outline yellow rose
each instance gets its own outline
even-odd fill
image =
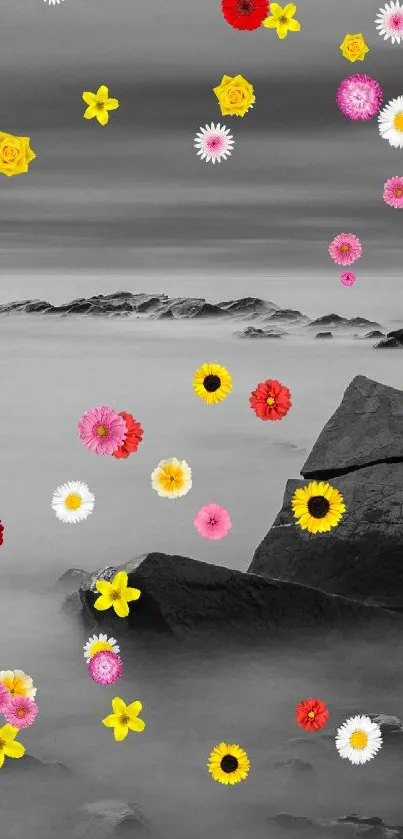
[[[19,137],[4,132],[0,132],[0,173],[9,177],[27,172],[29,167],[29,164],[36,156],[30,147],[30,138],[26,137]]]
[[[255,101],[255,98],[253,86],[241,75],[234,77],[224,75],[219,86],[212,89],[217,97],[221,110],[221,115],[235,115],[243,117],[244,115]]]
[[[340,47],[343,56],[351,62],[354,62],[358,60],[363,61],[369,49],[361,33],[353,35],[347,34]]]

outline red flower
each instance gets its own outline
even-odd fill
[[[0,545],[4,544],[3,543],[3,539],[4,527],[0,519]]]
[[[254,30],[261,26],[262,22],[269,16],[270,5],[268,0],[222,0],[222,12],[225,19],[230,25],[239,30]]]
[[[308,731],[317,731],[325,726],[329,718],[329,712],[324,702],[320,699],[309,698],[299,703],[295,709],[296,717],[296,721],[298,725]]]
[[[127,428],[127,433],[124,442],[117,450],[112,453],[115,458],[128,458],[131,453],[137,451],[139,444],[142,440],[143,430],[140,424],[134,419],[133,415],[125,412],[120,412],[119,414],[125,421]]]
[[[269,379],[262,383],[259,383],[256,389],[252,392],[249,400],[251,407],[259,418],[263,420],[281,420],[288,412],[292,405],[290,397],[291,395],[289,389],[276,380]]]

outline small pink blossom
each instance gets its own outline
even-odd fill
[[[356,274],[352,272],[348,271],[344,271],[341,275],[340,279],[342,284],[346,286],[351,286],[355,283],[356,279]]]
[[[123,673],[123,664],[122,660],[118,654],[112,651],[102,650],[92,656],[88,664],[88,668],[89,674],[94,681],[102,685],[108,685],[113,684],[119,680]]]
[[[194,524],[200,535],[206,538],[218,540],[224,537],[232,527],[231,519],[229,514],[224,508],[214,504],[209,504],[202,507],[198,512],[194,520]]]
[[[4,684],[0,681],[0,713],[4,713],[5,709],[7,708],[9,704],[11,699],[11,695],[9,691]]]
[[[127,432],[127,427],[124,419],[111,408],[107,406],[100,406],[87,411],[81,418],[78,425],[80,438],[85,447],[91,450],[98,455],[112,455],[124,442]]]
[[[341,233],[335,237],[329,245],[328,248],[329,255],[336,264],[345,265],[350,265],[360,257],[362,253],[362,247],[359,239],[353,233]]]
[[[362,74],[354,74],[344,79],[337,90],[336,99],[337,104],[340,110],[345,117],[355,121],[360,120],[365,121],[371,119],[380,110],[383,99],[383,92],[378,82],[369,76]]]
[[[394,176],[386,181],[384,185],[383,200],[390,206],[396,208],[403,208],[403,177],[399,176]]]
[[[6,721],[17,729],[23,729],[32,725],[35,721],[39,709],[35,702],[27,696],[16,695],[10,699],[8,706],[3,711]]]

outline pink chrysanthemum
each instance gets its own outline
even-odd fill
[[[345,265],[349,265],[356,261],[362,254],[362,247],[359,239],[353,233],[341,233],[335,237],[329,245],[328,248],[329,255],[336,264]]]
[[[0,681],[0,713],[4,713],[4,711],[10,703],[11,695],[9,691],[5,685]]]
[[[35,721],[39,709],[36,703],[32,699],[27,696],[16,695],[10,699],[9,703],[3,712],[8,723],[18,729],[23,729],[32,725]]]
[[[388,205],[395,208],[403,208],[403,177],[399,176],[394,176],[386,181],[384,185],[383,198]]]
[[[351,286],[355,283],[356,279],[356,274],[350,271],[346,271],[341,274],[340,279],[342,284],[346,286]]]
[[[202,507],[198,512],[194,520],[194,524],[200,535],[206,538],[218,540],[224,537],[232,527],[232,523],[229,513],[223,508],[215,504],[209,504]]]
[[[78,425],[80,438],[85,447],[91,450],[98,455],[112,455],[124,442],[127,432],[127,427],[123,417],[118,414],[108,406],[99,406],[87,411],[81,418]]]
[[[354,74],[344,79],[337,90],[336,99],[337,104],[340,110],[345,117],[352,120],[369,120],[380,110],[383,99],[383,93],[381,87],[377,81],[367,75],[359,74]]]
[[[110,651],[102,650],[92,656],[88,664],[88,668],[89,674],[94,681],[102,685],[108,685],[113,684],[119,680],[123,673],[123,661],[117,653]]]

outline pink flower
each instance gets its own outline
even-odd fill
[[[11,698],[11,694],[5,685],[0,681],[0,713],[4,713],[4,711],[8,706],[10,702]]]
[[[194,524],[200,535],[206,538],[218,540],[224,537],[232,527],[232,524],[229,513],[223,508],[215,504],[209,504],[202,507],[198,512],[194,520]]]
[[[11,698],[8,705],[3,712],[8,723],[18,729],[23,729],[32,725],[36,718],[39,709],[35,702],[27,696],[16,695]]]
[[[394,176],[386,181],[384,185],[383,200],[390,206],[396,208],[403,208],[403,177],[399,176]]]
[[[344,116],[352,120],[369,120],[380,110],[383,99],[383,92],[378,82],[369,76],[361,74],[355,74],[344,79],[337,90],[336,99],[337,105]]]
[[[348,271],[344,271],[341,275],[340,279],[342,284],[346,286],[351,286],[355,283],[356,279],[356,277],[355,273]]]
[[[93,680],[99,684],[106,685],[113,684],[119,680],[123,673],[123,661],[117,653],[111,651],[101,650],[90,658],[88,665],[89,674]]]
[[[360,257],[362,253],[362,247],[359,239],[353,233],[341,233],[335,237],[328,247],[329,255],[336,264],[345,265],[350,265]]]
[[[78,425],[80,438],[85,447],[93,451],[98,455],[112,455],[124,442],[127,432],[127,427],[123,418],[108,406],[100,406],[87,411],[81,418]]]

